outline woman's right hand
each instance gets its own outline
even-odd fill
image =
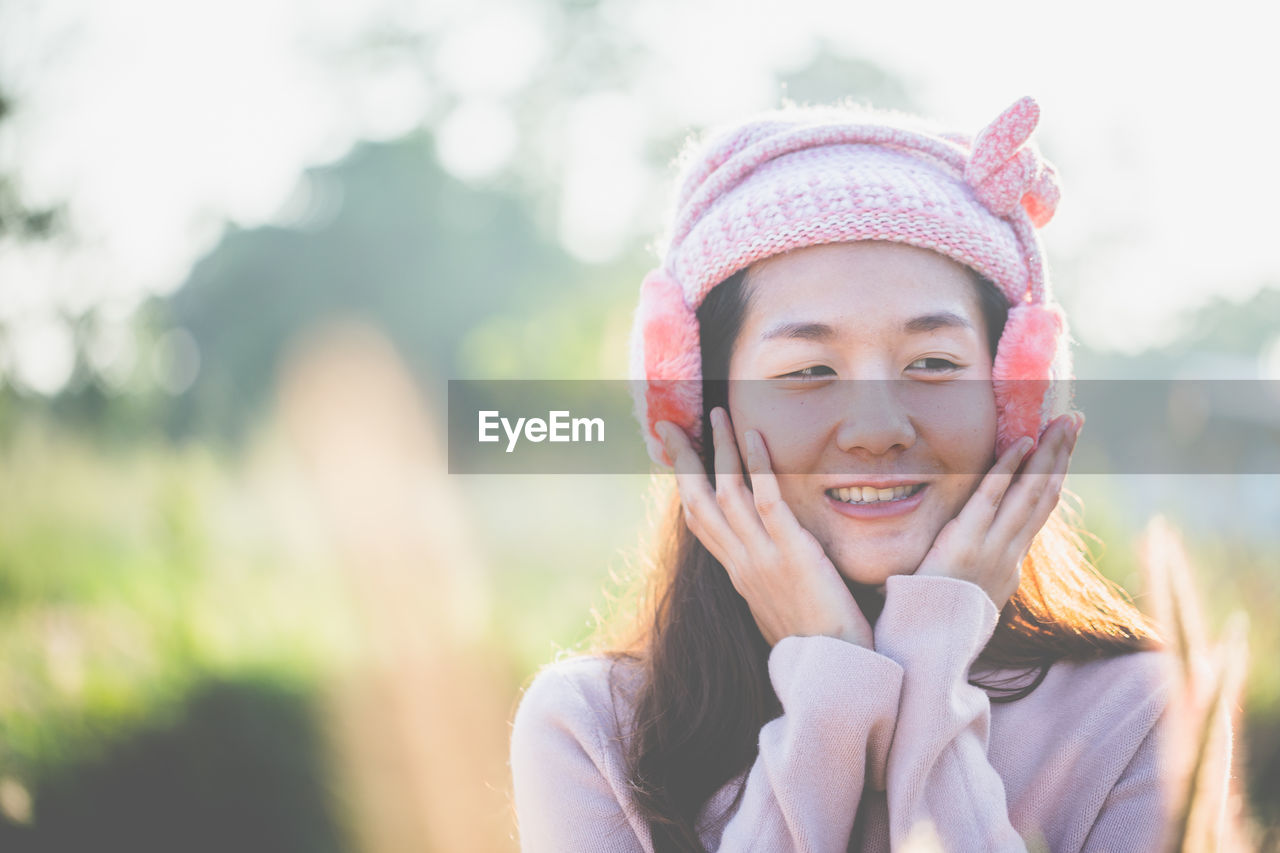
[[[740,454],[724,408],[716,407],[711,413],[715,459],[716,485],[713,490],[695,449],[681,428],[664,421],[654,425],[674,466],[686,524],[713,556],[725,567],[736,590],[746,601],[764,638],[772,646],[785,636],[830,636],[873,649],[873,630],[843,580],[815,537],[801,526],[781,497],[762,436],[755,429],[745,432],[746,466],[751,476],[751,489],[744,481]]]

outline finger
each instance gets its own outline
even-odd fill
[[[1073,423],[1069,436],[1060,448],[1052,470],[1048,477],[1048,482],[1033,511],[1031,536],[1035,535],[1057,505],[1061,495],[1078,431]]]
[[[762,539],[768,535],[753,504],[751,493],[746,487],[742,471],[742,461],[727,413],[722,407],[716,407],[710,412],[713,434],[716,482],[715,491],[718,504],[730,526],[741,540],[749,542],[757,538]]]
[[[771,468],[771,461],[762,436],[757,430],[748,430],[744,436],[747,447],[747,466],[750,474],[755,508],[765,529],[772,540],[780,545],[791,541],[802,530],[782,498],[776,476]]]
[[[715,496],[697,453],[683,430],[673,424],[663,421],[655,425],[669,457],[673,460],[678,492],[684,508],[686,521],[690,528],[710,551],[724,564],[729,556],[729,549],[735,538],[716,501]]]
[[[1020,470],[1009,487],[1007,495],[1001,505],[1001,513],[1006,507],[1018,510],[1017,514],[1025,515],[1045,487],[1056,462],[1058,452],[1063,444],[1068,440],[1073,419],[1069,416],[1062,416],[1053,420],[1042,435],[1038,444],[1025,459]]]
[[[1036,470],[1029,481],[1019,490],[1019,494],[1006,512],[1002,511],[992,526],[992,537],[1004,537],[1019,542],[1025,540],[1028,545],[1043,526],[1057,504],[1064,482],[1076,435],[1078,419],[1067,416],[1059,434],[1042,448],[1046,451],[1053,449],[1055,454],[1044,453],[1036,461]]]
[[[1059,449],[1071,442],[1075,423],[1074,415],[1063,415],[1053,420],[1047,429],[1040,444],[1027,460],[1023,473],[1048,476],[1056,465]]]
[[[1028,436],[1024,436],[1007,449],[983,478],[974,494],[957,517],[964,525],[973,524],[979,525],[984,529],[989,526],[1012,483],[1016,472],[1033,445],[1032,439]]]
[[[1061,455],[1061,467],[1049,476],[1049,486],[1042,491],[1019,528],[1016,519],[1003,519],[992,528],[992,541],[1003,541],[1007,543],[1005,554],[1006,559],[1021,562],[1057,506],[1065,476],[1066,462],[1070,452],[1065,448]]]

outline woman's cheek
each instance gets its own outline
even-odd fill
[[[933,424],[947,424],[958,431],[970,431],[988,425],[994,430],[995,412],[995,399],[992,385],[989,381],[973,380],[962,380],[946,383],[938,383],[904,380],[899,384],[902,389],[901,402],[917,421]]]
[[[953,474],[981,477],[994,464],[997,421],[994,399],[988,383],[966,381],[943,387],[913,408],[912,419],[917,428],[919,439],[941,463],[945,470]]]
[[[745,414],[745,429],[757,429],[764,438],[773,471],[780,474],[823,473],[814,470],[822,456],[822,438],[826,431],[815,407],[793,402],[765,406]]]

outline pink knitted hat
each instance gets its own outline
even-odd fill
[[[687,161],[662,264],[645,276],[631,337],[631,372],[636,408],[650,455],[658,464],[671,465],[653,428],[660,419],[676,423],[697,439],[701,428],[701,358],[696,311],[712,287],[756,261],[800,247],[859,240],[893,241],[933,250],[969,267],[997,285],[1011,306],[992,367],[998,416],[997,449],[1000,453],[1022,435],[1038,436],[1048,421],[1069,404],[1057,381],[1072,377],[1066,319],[1052,297],[1036,228],[1050,221],[1060,194],[1055,172],[1028,140],[1039,119],[1039,106],[1028,96],[1014,103],[971,141],[962,135],[933,132],[903,116],[820,110],[794,110],[768,114],[717,134]]]

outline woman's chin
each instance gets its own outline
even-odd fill
[[[888,578],[895,575],[908,575],[914,573],[916,566],[909,566],[898,564],[877,566],[864,563],[854,567],[846,568],[840,566],[840,572],[846,583],[866,588],[872,588],[883,594]]]
[[[852,573],[842,571],[841,574],[847,585],[866,588],[879,588],[884,586],[889,575],[886,573],[870,573],[863,571]]]

